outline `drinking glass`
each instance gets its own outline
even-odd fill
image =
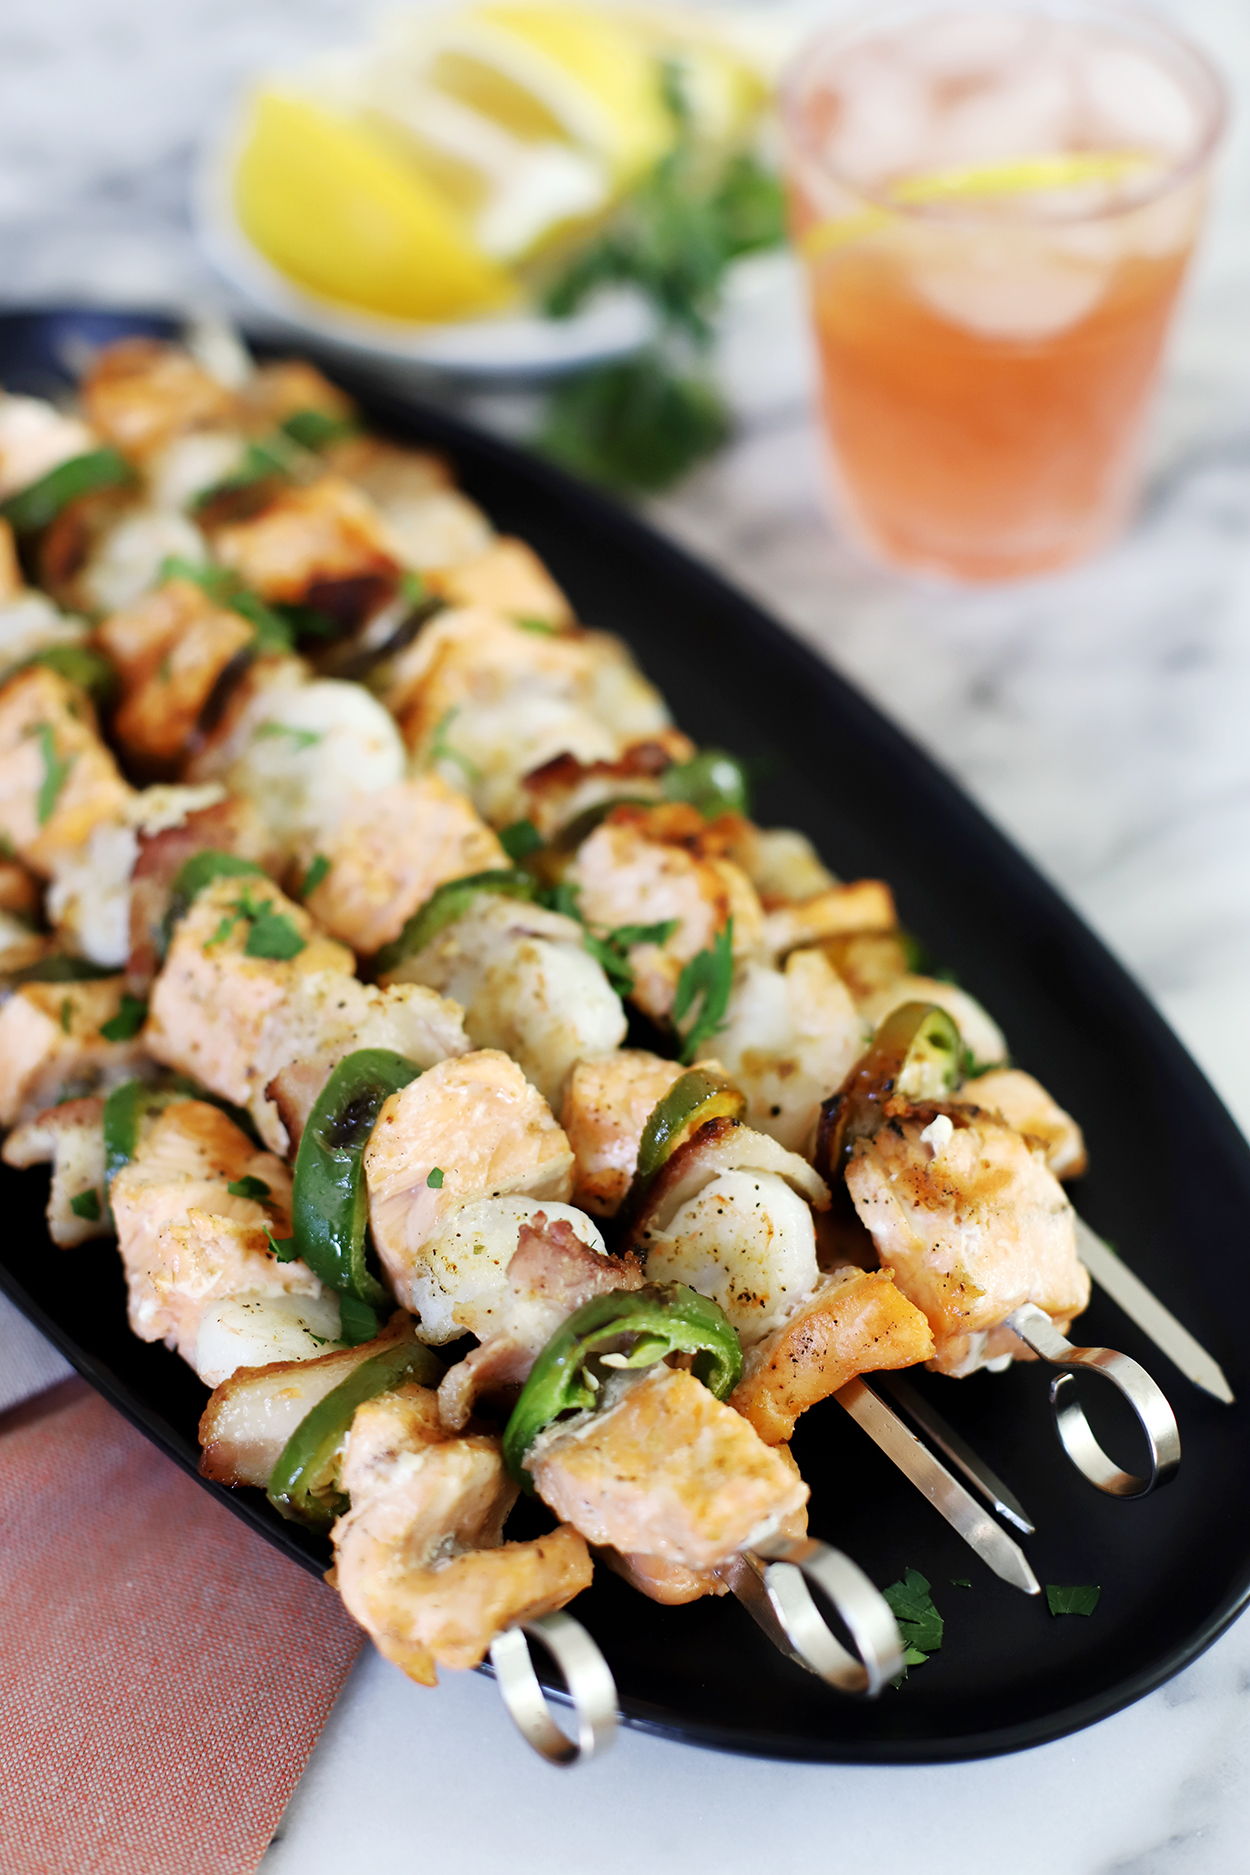
[[[794,63],[783,98],[793,228],[808,276],[836,506],[845,528],[875,557],[893,565],[971,580],[1007,579],[1066,565],[1110,541],[1130,518],[1139,484],[1143,428],[1171,315],[1202,218],[1210,165],[1225,117],[1223,85],[1202,54],[1156,17],[1112,4],[965,5],[899,5],[821,34]]]

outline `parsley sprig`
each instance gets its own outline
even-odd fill
[[[904,1678],[907,1668],[925,1663],[930,1655],[942,1648],[944,1621],[929,1595],[930,1583],[920,1572],[908,1567],[902,1580],[883,1590],[883,1596],[895,1616],[904,1645]]]
[[[59,798],[77,758],[74,754],[63,758],[58,755],[54,731],[49,724],[41,723],[35,728],[44,770],[36,802],[36,816],[39,827],[46,825],[56,807]]]
[[[249,957],[269,960],[288,961],[303,951],[307,942],[299,933],[291,919],[285,913],[274,911],[272,900],[255,901],[250,888],[245,887],[239,899],[234,901],[203,948],[207,950],[227,940],[241,922],[246,921],[250,927],[243,954]]]
[[[658,493],[729,438],[730,413],[704,366],[728,268],[739,258],[780,244],[784,237],[784,200],[779,180],[748,153],[740,152],[715,165],[698,145],[678,65],[669,64],[664,73],[665,98],[677,126],[674,145],[620,208],[596,241],[583,249],[547,288],[544,309],[555,318],[576,313],[596,290],[608,285],[631,285],[655,311],[660,334],[655,344],[634,357],[568,376],[550,395],[539,447],[574,471],[619,489]]]
[[[642,944],[663,945],[677,928],[677,919],[650,924],[629,924],[618,927],[600,936],[586,929],[583,938],[585,947],[600,963],[613,990],[623,998],[632,994],[635,978],[627,955],[631,947]]]
[[[675,1024],[680,1025],[698,999],[699,1006],[694,1020],[685,1033],[680,1058],[687,1065],[695,1060],[707,1042],[724,1028],[733,977],[733,920],[730,916],[724,928],[716,933],[710,948],[700,952],[685,965],[680,975],[671,1013]]]

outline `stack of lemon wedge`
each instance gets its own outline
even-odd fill
[[[241,230],[266,259],[299,287],[329,301],[406,321],[442,322],[495,313],[523,302],[527,269],[593,230],[673,143],[676,125],[662,88],[665,62],[675,61],[698,135],[724,149],[748,139],[768,94],[760,64],[692,17],[603,10],[595,7],[502,0],[441,15],[411,14],[390,21],[372,45],[326,58],[255,91],[246,110],[233,184]]]

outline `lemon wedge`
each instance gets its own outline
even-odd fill
[[[235,177],[236,208],[242,229],[258,250],[289,278],[322,297],[396,318],[423,321],[450,321],[499,310],[516,298],[516,286],[507,271],[479,248],[449,200],[366,127],[292,93],[273,89],[260,92],[254,100]]]
[[[428,82],[522,139],[536,142],[561,140],[598,157],[606,166],[616,194],[631,186],[673,144],[675,129],[662,95],[658,66],[644,40],[624,20],[589,7],[510,4],[478,7],[430,24],[426,36]]]

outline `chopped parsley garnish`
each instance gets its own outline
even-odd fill
[[[515,616],[513,622],[521,629],[535,634],[553,636],[560,635],[558,627],[545,619],[527,615]]]
[[[528,819],[521,819],[500,830],[498,837],[510,860],[516,865],[532,853],[541,849],[544,843],[532,821]]]
[[[245,1199],[261,1201],[270,1197],[271,1188],[265,1181],[252,1175],[245,1175],[239,1179],[228,1183],[227,1190],[230,1195]]]
[[[694,1021],[685,1034],[680,1059],[685,1065],[693,1062],[708,1041],[724,1028],[733,977],[733,917],[716,935],[710,948],[700,952],[684,966],[679,979],[672,1009],[673,1022],[679,1025],[699,998],[699,1007]]]
[[[36,816],[39,826],[44,826],[51,816],[76,760],[74,754],[62,760],[57,753],[54,732],[49,724],[40,724],[36,728],[44,770],[43,779],[37,795]]]
[[[255,732],[255,740],[284,738],[288,739],[297,751],[303,750],[319,744],[323,739],[323,733],[300,728],[273,721],[261,722]]]
[[[250,928],[243,954],[249,957],[283,961],[289,960],[306,948],[306,941],[286,914],[274,911],[271,899],[258,904],[252,897],[249,889],[245,889],[240,898],[234,902],[204,946],[205,951],[228,939],[241,921],[249,921]]]
[[[67,997],[62,1000],[59,1009],[59,1021],[62,1032],[67,1035],[71,1033],[74,1011],[74,1004],[71,998]]]
[[[80,1219],[93,1222],[99,1221],[101,1214],[100,1198],[96,1188],[87,1188],[70,1199],[70,1211]]]
[[[331,862],[325,854],[317,853],[311,862],[300,887],[300,897],[306,899],[324,881],[331,869]]]
[[[972,1583],[970,1579],[962,1578],[951,1579],[951,1585],[967,1589],[971,1589]]]
[[[583,918],[578,901],[580,889],[564,881],[559,881],[552,886],[541,888],[537,895],[537,901],[547,909],[583,923]]]
[[[442,1189],[444,1184],[444,1173],[442,1169],[436,1166],[429,1172],[426,1182],[428,1188],[435,1189]]]
[[[276,1238],[267,1219],[262,1226],[266,1233],[269,1248],[278,1262],[287,1263],[297,1260],[299,1253],[295,1237],[283,1238]]]
[[[124,1042],[133,1039],[143,1027],[148,1011],[148,1003],[123,991],[118,1012],[101,1026],[100,1034],[109,1042]]]
[[[664,944],[677,928],[677,919],[647,925],[627,925],[616,928],[601,938],[587,931],[584,937],[585,948],[600,962],[614,991],[624,998],[633,992],[634,978],[628,959],[628,949],[637,944]]]
[[[1051,1616],[1070,1615],[1090,1616],[1094,1612],[1100,1597],[1100,1586],[1066,1586],[1047,1584],[1045,1590]]]
[[[454,707],[446,712],[436,726],[430,748],[430,762],[449,761],[460,767],[467,779],[473,781],[482,779],[482,771],[470,757],[452,747],[448,739],[448,731],[453,720],[459,712]]]
[[[903,1579],[881,1591],[895,1617],[904,1646],[904,1669],[924,1664],[930,1655],[942,1647],[944,1621],[931,1599],[929,1581],[915,1569],[907,1568]]]

